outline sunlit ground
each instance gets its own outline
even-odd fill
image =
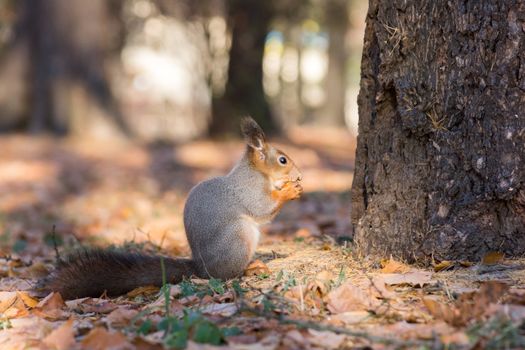
[[[227,173],[245,149],[240,141],[219,142],[204,140],[178,145],[159,144],[149,145],[138,145],[121,142],[107,142],[73,139],[57,139],[16,135],[0,137],[0,198],[0,249],[5,255],[14,252],[29,257],[50,255],[55,241],[52,232],[55,225],[55,233],[66,250],[81,243],[104,245],[129,241],[138,242],[150,242],[161,247],[172,254],[188,254],[182,222],[182,213],[185,197],[193,185],[207,178]],[[337,238],[350,235],[349,214],[350,209],[348,193],[352,180],[354,140],[346,131],[334,129],[313,129],[301,128],[292,130],[287,137],[275,140],[276,144],[292,157],[303,173],[306,195],[300,201],[287,205],[276,222],[265,229],[273,237],[288,235],[318,235],[325,233]]]

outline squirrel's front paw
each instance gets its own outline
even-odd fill
[[[285,200],[293,200],[298,198],[302,195],[303,191],[303,189],[300,183],[298,182],[287,182],[280,191],[282,193]]]

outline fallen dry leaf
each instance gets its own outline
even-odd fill
[[[374,310],[382,303],[375,297],[356,286],[351,282],[347,282],[330,292],[326,297],[327,307],[330,312],[334,314],[351,311]]]
[[[499,263],[501,263],[504,259],[504,253],[500,252],[487,252],[482,259],[482,264],[487,265],[493,265]]]
[[[217,316],[228,317],[233,316],[238,311],[238,307],[236,303],[212,303],[200,308],[200,311],[205,314],[213,315]]]
[[[2,313],[13,305],[18,297],[17,293],[15,292],[0,292],[0,313]]]
[[[97,298],[88,298],[78,304],[77,309],[83,313],[91,313],[91,312],[103,314],[109,313],[118,308],[118,305],[111,301],[105,299]]]
[[[134,347],[127,339],[122,333],[116,331],[112,332],[107,331],[105,328],[100,327],[96,327],[91,330],[84,338],[81,343],[84,349],[89,350],[96,350],[117,349],[121,350],[128,349],[134,349]]]
[[[400,273],[384,274],[374,277],[374,281],[381,281],[388,285],[402,285],[417,286],[421,287],[431,282],[432,272],[428,271],[420,270],[411,270],[410,272],[404,273]]]
[[[441,319],[457,327],[466,325],[471,319],[479,319],[482,315],[487,315],[488,305],[499,301],[509,288],[507,284],[497,281],[488,281],[481,284],[479,290],[472,292],[468,292],[461,294],[454,304],[446,304],[439,301],[437,297],[424,297],[423,302],[431,314],[437,319]]]
[[[346,336],[341,334],[337,334],[333,332],[327,331],[320,331],[309,329],[308,332],[310,336],[307,338],[310,343],[317,346],[327,349],[337,349],[342,345],[346,338]]]
[[[38,305],[38,300],[35,299],[30,296],[29,295],[27,292],[21,291],[23,292],[17,292],[18,295],[22,300],[27,307],[32,308]]]
[[[324,270],[315,276],[314,280],[307,285],[307,290],[311,291],[315,293],[320,297],[324,297],[328,292],[330,288],[331,283],[334,278],[334,274],[328,271]]]
[[[126,294],[128,297],[133,298],[141,295],[146,296],[147,296],[155,294],[159,291],[159,288],[155,286],[143,286],[136,288]]]
[[[436,335],[449,334],[454,332],[454,328],[444,322],[420,324],[414,324],[404,321],[400,321],[393,324],[387,325],[383,327],[378,327],[372,331],[373,333],[384,336],[390,337],[395,334],[396,336],[406,340],[413,339],[430,340],[435,338]]]
[[[444,260],[434,266],[434,271],[437,272],[444,271],[450,268],[454,267],[455,263],[456,262],[452,261]]]
[[[517,324],[522,324],[525,319],[525,306],[520,305],[504,304],[496,304],[492,303],[487,306],[485,311],[484,316],[491,317],[497,315],[502,315],[513,322]]]
[[[308,238],[313,236],[312,231],[306,228],[300,228],[295,232],[294,236],[298,238]]]
[[[129,309],[124,307],[119,307],[108,314],[105,318],[106,323],[110,326],[114,328],[119,327],[124,327],[130,324],[131,320],[136,317],[139,312],[136,310]]]
[[[432,316],[439,320],[443,320],[451,324],[456,324],[456,320],[460,318],[460,311],[453,306],[448,305],[442,302],[438,297],[432,296],[427,296],[422,299],[424,304],[427,308]]]
[[[289,288],[284,294],[284,296],[289,299],[296,301],[296,307],[299,311],[303,312],[308,309],[311,314],[317,315],[322,307],[323,302],[321,297],[316,289],[309,289],[309,287],[302,284]]]
[[[74,339],[75,332],[73,326],[73,319],[69,319],[45,337],[42,341],[49,349],[60,350],[67,350],[72,348],[75,343],[75,337]]]
[[[13,299],[11,304],[6,305],[7,307],[2,313],[3,317],[10,319],[11,318],[26,317],[29,313],[29,312],[25,304],[21,298],[19,297],[17,293],[15,293],[15,298]]]
[[[40,317],[52,320],[63,319],[69,318],[69,313],[63,309],[67,306],[66,305],[60,294],[55,292],[52,292],[47,296],[39,302],[33,310],[33,313]]]
[[[443,344],[448,347],[451,347],[451,345],[460,346],[466,346],[470,345],[470,340],[468,336],[465,332],[461,331],[459,331],[449,334],[445,334],[440,336],[440,339]]]
[[[332,315],[328,320],[329,322],[335,324],[349,325],[358,324],[364,322],[369,319],[371,316],[370,312],[366,311],[348,311]]]
[[[165,349],[161,344],[153,343],[152,343],[141,337],[136,337],[132,342],[135,349],[136,350],[161,350]]]
[[[245,269],[244,274],[246,276],[256,276],[264,274],[268,274],[271,272],[265,263],[258,259],[247,265],[249,266]]]
[[[396,261],[391,258],[387,260],[386,259],[381,261],[381,265],[382,267],[381,272],[384,273],[403,273],[407,272],[411,270],[411,267],[403,263]]]

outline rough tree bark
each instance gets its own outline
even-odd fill
[[[486,0],[480,1],[458,0],[408,0],[392,1],[370,0],[363,55],[361,89],[358,101],[360,118],[355,177],[352,188],[353,204],[352,220],[356,230],[356,242],[359,252],[366,254],[392,255],[410,260],[428,261],[432,259],[476,259],[488,251],[497,251],[512,255],[525,253],[525,61],[525,2],[516,0]]]

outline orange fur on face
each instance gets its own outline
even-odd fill
[[[251,162],[257,170],[268,176],[276,186],[279,188],[287,182],[300,180],[301,174],[293,161],[283,152],[266,143],[262,150],[249,149],[250,154],[249,154]],[[284,165],[280,164],[278,160],[281,155],[287,158],[287,164]]]

